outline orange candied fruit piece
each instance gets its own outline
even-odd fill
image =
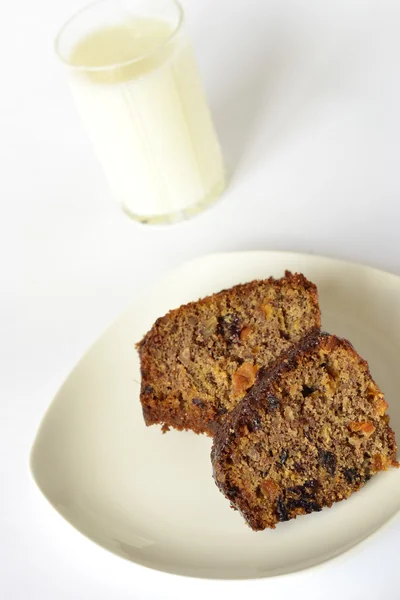
[[[235,397],[241,396],[243,394],[254,384],[257,375],[258,367],[249,363],[244,362],[233,375],[232,379],[233,387],[233,393]]]
[[[375,426],[370,422],[365,421],[363,422],[354,422],[354,421],[349,423],[348,427],[351,432],[357,432],[368,436],[372,434],[375,430]]]

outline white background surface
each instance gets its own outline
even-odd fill
[[[52,40],[61,23],[83,3],[74,0],[21,0],[3,7],[0,29],[1,96],[0,129],[2,216],[0,223],[1,289],[0,334],[1,372],[0,421],[0,598],[12,599],[214,598],[239,598],[253,594],[274,598],[351,599],[400,598],[398,560],[400,525],[399,520],[356,554],[316,570],[282,579],[231,583],[188,580],[151,572],[111,555],[78,534],[51,509],[30,480],[28,465],[29,449],[42,415],[63,379],[93,340],[141,288],[187,258],[221,250],[268,249],[298,250],[357,260],[400,274],[399,204],[400,119],[399,35],[400,4],[395,0],[339,0],[330,3],[319,0],[185,0],[184,5],[230,173],[232,184],[220,202],[202,215],[180,225],[157,229],[133,224],[113,206],[103,176],[76,116],[62,70],[52,54]]]

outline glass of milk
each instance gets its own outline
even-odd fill
[[[144,223],[169,223],[194,215],[212,203],[225,188],[225,177],[222,157],[191,45],[183,27],[183,10],[175,0],[101,0],[88,6],[72,17],[63,27],[56,40],[56,51],[68,69],[69,81],[76,104],[103,168],[114,196],[122,208],[130,217]]]

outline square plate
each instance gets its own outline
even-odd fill
[[[349,339],[370,365],[372,374],[387,396],[392,427],[400,435],[400,278],[371,268],[320,257],[278,252],[242,252],[206,256],[181,266],[139,297],[98,340],[74,369],[54,399],[41,424],[31,455],[32,473],[40,489],[55,509],[79,531],[113,553],[147,567],[181,575],[221,579],[250,579],[286,574],[320,564],[350,549],[379,529],[400,510],[400,469],[375,475],[364,488],[349,499],[322,511],[279,525],[276,530],[253,532],[244,523],[239,513],[232,510],[214,484],[209,456],[212,440],[192,433],[172,431],[163,436],[159,427],[145,428],[139,398],[139,361],[134,345],[159,317],[172,308],[241,282],[270,276],[281,277],[285,269],[302,272],[318,285],[324,329]]]

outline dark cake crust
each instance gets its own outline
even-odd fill
[[[255,385],[227,417],[214,438],[211,456],[215,481],[219,489],[230,501],[233,508],[240,511],[251,528],[255,530],[274,528],[277,523],[330,506],[335,502],[346,498],[361,487],[375,473],[393,466],[397,468],[395,435],[389,425],[389,418],[385,413],[387,404],[382,393],[371,376],[367,362],[359,356],[349,341],[315,330],[304,337],[300,343],[281,355],[269,369],[259,370]],[[359,390],[351,399],[347,393],[353,389]],[[313,385],[307,386],[304,381],[311,381],[314,376]]]
[[[257,371],[261,366],[270,364],[281,352],[300,340],[311,328],[320,327],[320,313],[316,286],[300,274],[293,274],[287,271],[282,279],[271,278],[238,285],[174,310],[158,320],[137,346],[141,362],[141,401],[146,425],[161,423],[165,432],[171,427],[178,429],[189,429],[212,436],[225,416],[239,401],[255,381]]]

